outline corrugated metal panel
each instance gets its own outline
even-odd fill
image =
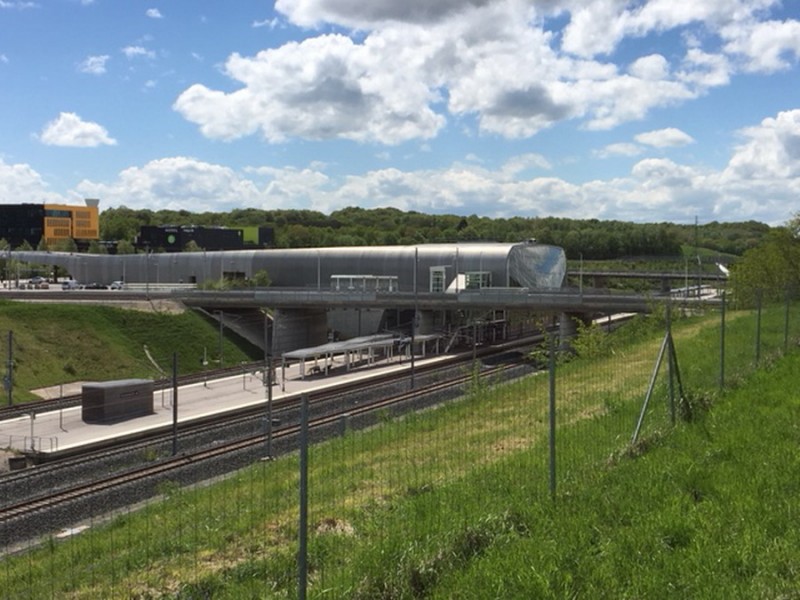
[[[525,287],[557,288],[562,285],[566,271],[566,261],[562,248],[537,244],[464,243],[405,246],[354,247],[203,252],[187,253],[116,255],[95,255],[60,253],[12,252],[13,256],[30,262],[55,265],[67,270],[77,281],[109,283],[118,279],[131,283],[203,282],[233,275],[249,278],[262,269],[268,273],[274,287],[329,288],[331,276],[344,274],[382,276],[396,276],[400,291],[430,291],[431,268],[444,270],[446,289],[458,273],[491,272],[491,287],[504,287],[515,284]]]

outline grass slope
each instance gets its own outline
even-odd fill
[[[0,341],[1,369],[5,372],[8,351],[7,332],[13,331],[14,401],[19,402],[36,398],[29,390],[76,381],[98,381],[141,377],[150,378],[159,376],[144,352],[145,345],[161,368],[170,374],[173,352],[178,353],[179,373],[198,371],[206,348],[210,358],[216,358],[219,346],[218,328],[198,314],[190,311],[174,314],[129,310],[107,306],[90,306],[63,304],[38,304],[0,300],[0,331],[5,334]],[[226,364],[258,359],[258,352],[237,338],[223,340],[223,354]]]
[[[661,341],[641,330],[589,357],[558,365],[558,488],[554,500],[549,494],[547,459],[547,376],[489,388],[478,384],[464,400],[316,445],[310,450],[310,598],[426,598],[795,598],[800,587],[800,534],[794,526],[799,516],[797,443],[800,406],[795,383],[800,357],[795,350],[779,360],[784,314],[780,309],[763,313],[764,339],[772,344],[760,357],[760,371],[753,371],[752,338],[753,312],[730,313],[728,335],[733,388],[717,393],[718,316],[699,317],[676,323],[673,331],[692,418],[673,427],[654,406],[638,446],[627,445]],[[216,486],[189,491],[165,486],[166,501],[125,515],[80,536],[4,560],[0,570],[0,592],[10,598],[52,596],[82,598],[297,598],[297,456],[288,456],[273,462],[261,462]]]

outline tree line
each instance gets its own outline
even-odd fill
[[[242,228],[266,226],[274,228],[276,248],[328,246],[401,245],[479,241],[514,242],[531,239],[562,247],[570,259],[604,260],[636,256],[681,256],[685,248],[697,247],[721,254],[737,256],[758,245],[771,229],[768,225],[752,221],[733,223],[712,222],[700,225],[685,225],[669,223],[635,223],[612,220],[586,220],[552,217],[526,217],[492,218],[474,215],[428,214],[391,208],[368,209],[349,207],[328,214],[309,210],[263,210],[250,208],[221,212],[194,213],[189,211],[130,209],[123,206],[104,210],[100,215],[100,232],[103,240],[131,244],[142,225],[185,225]]]

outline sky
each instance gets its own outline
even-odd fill
[[[84,198],[99,198],[101,211],[112,207],[226,212],[235,208],[335,210],[351,206],[492,217],[546,217],[676,223],[757,221],[780,226],[800,212],[800,0],[229,0],[0,0],[0,203],[82,203]]]

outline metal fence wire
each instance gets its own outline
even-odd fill
[[[425,397],[367,412],[352,401],[329,407],[330,420],[306,403],[299,442],[275,440],[273,457],[259,449],[246,468],[186,487],[180,479],[160,484],[158,498],[84,519],[78,514],[64,514],[65,528],[32,538],[24,533],[30,522],[3,527],[0,598],[339,598],[358,599],[427,597],[480,556],[503,552],[504,545],[526,534],[532,518],[565,502],[576,489],[590,484],[620,461],[637,458],[750,374],[796,347],[800,334],[797,297],[787,293],[783,302],[758,301],[754,307],[731,307],[723,294],[719,302],[654,304],[652,314],[611,329],[610,319],[576,323],[577,335],[568,348],[550,335],[532,352],[526,365],[499,371],[479,359],[455,370],[464,378],[459,390],[440,389]],[[160,447],[149,458],[156,463],[172,453]],[[556,540],[541,540],[543,553]]]

